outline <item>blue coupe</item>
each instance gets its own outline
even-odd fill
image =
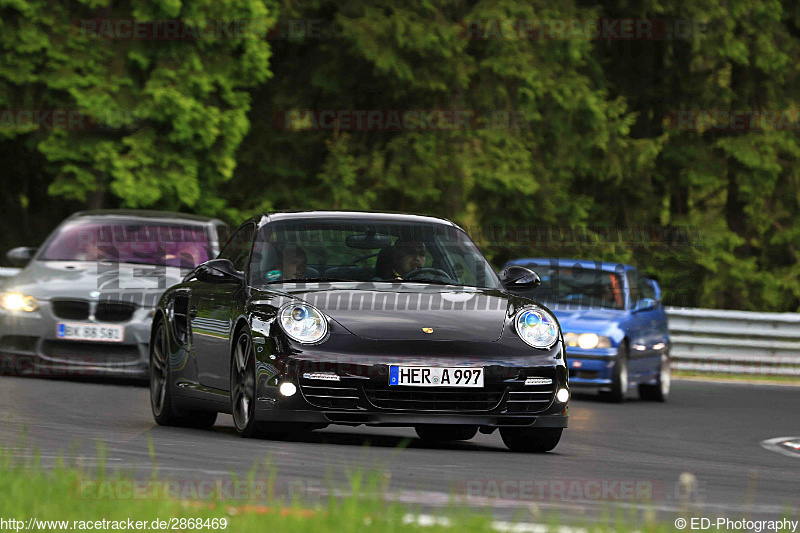
[[[640,398],[665,402],[670,390],[669,339],[666,316],[661,300],[661,289],[656,281],[640,275],[634,266],[583,260],[544,258],[529,258],[509,261],[504,267],[521,266],[531,269],[539,275],[541,283],[537,288],[523,290],[524,296],[534,299],[548,306],[560,322],[567,348],[570,386],[575,389],[582,387],[596,389],[609,400],[621,402],[630,387],[637,385]]]

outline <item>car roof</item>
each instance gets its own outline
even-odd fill
[[[599,262],[592,260],[561,258],[549,258],[541,257],[539,258],[524,258],[509,260],[505,265],[517,265],[524,266],[530,263],[541,264],[555,265],[566,268],[578,265],[582,268],[589,269],[598,269],[604,271],[615,271],[621,267],[625,272],[635,270],[637,268],[631,265],[608,262]]]
[[[204,224],[215,223],[219,223],[224,224],[224,222],[218,219],[185,213],[154,210],[122,209],[102,209],[100,210],[89,210],[77,212],[70,216],[69,219],[84,218],[125,218],[155,220],[164,220],[178,221],[186,223],[200,223]]]
[[[442,218],[419,214],[397,212],[375,211],[342,211],[331,210],[327,211],[283,211],[264,213],[262,216],[267,218],[269,222],[288,220],[304,220],[325,219],[329,220],[333,219],[367,221],[398,222],[443,224],[455,227],[459,227],[449,220]]]

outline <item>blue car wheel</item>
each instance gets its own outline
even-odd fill
[[[658,376],[655,383],[645,384],[640,384],[638,387],[639,395],[642,400],[665,402],[669,394],[671,382],[671,371],[669,358],[667,354],[662,354]]]
[[[628,346],[627,339],[620,344],[613,371],[612,376],[611,390],[600,394],[610,402],[619,403],[623,402],[629,386],[628,371]]]

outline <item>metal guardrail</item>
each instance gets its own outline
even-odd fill
[[[721,310],[667,308],[671,344],[672,368],[682,370],[723,373],[800,376],[800,313],[763,313]]]

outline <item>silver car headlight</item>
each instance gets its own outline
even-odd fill
[[[517,312],[514,320],[516,331],[522,340],[533,347],[541,349],[547,349],[554,345],[559,338],[560,331],[556,319],[550,313],[539,307],[525,307]]]
[[[327,320],[320,311],[310,305],[302,303],[291,303],[284,306],[279,310],[278,317],[279,324],[288,337],[302,344],[312,344],[320,342],[326,336],[328,329],[328,325]]]
[[[19,293],[4,293],[0,295],[0,307],[6,310],[13,311],[17,311],[34,312],[38,307],[38,302],[35,297],[26,295]]]

